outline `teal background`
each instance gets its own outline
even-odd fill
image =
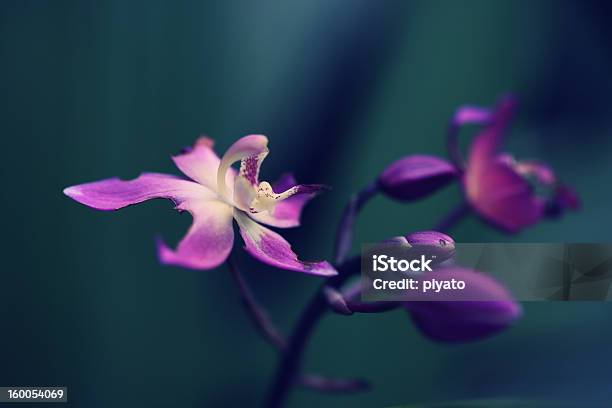
[[[175,244],[191,222],[188,215],[178,215],[167,201],[155,201],[113,213],[96,212],[72,201],[60,193],[65,186],[115,176],[130,178],[142,171],[176,172],[169,157],[204,133],[215,139],[220,152],[245,133],[266,133],[272,150],[262,170],[270,181],[292,169],[300,181],[327,183],[334,188],[307,207],[302,228],[283,233],[303,259],[330,258],[336,220],[351,193],[369,183],[389,162],[410,153],[444,154],[444,130],[452,111],[462,103],[492,104],[500,93],[514,91],[522,103],[508,146],[518,157],[537,157],[552,164],[561,178],[581,194],[583,210],[554,222],[545,222],[509,238],[470,218],[451,232],[457,242],[610,242],[610,214],[612,49],[609,6],[604,2],[568,1],[371,1],[367,0],[265,1],[64,1],[4,0],[0,4],[0,129],[2,148],[2,262],[0,290],[0,385],[68,385],[70,405],[82,407],[253,406],[262,399],[276,363],[276,354],[256,335],[239,304],[236,291],[226,269],[197,272],[162,266],[156,260],[153,237],[158,234]],[[306,357],[306,369],[327,374],[369,377],[375,385],[370,393],[336,397],[295,389],[289,406],[386,406],[394,404],[480,398],[521,397],[606,402],[611,400],[612,305],[604,303],[524,304],[525,316],[511,330],[483,342],[452,346],[432,343],[419,335],[403,312],[348,317],[328,316],[317,331]],[[430,227],[457,202],[459,189],[452,187],[428,199],[408,206],[378,197],[365,208],[358,223],[355,242],[369,242]],[[246,276],[283,330],[287,331],[319,281],[315,278],[265,267],[243,254],[239,259]]]

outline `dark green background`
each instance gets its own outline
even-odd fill
[[[302,182],[324,182],[334,187],[306,209],[303,227],[284,234],[304,259],[330,258],[335,224],[349,195],[373,179],[389,162],[409,153],[444,154],[444,129],[453,110],[462,103],[492,104],[500,92],[515,91],[522,104],[509,146],[520,157],[537,157],[554,165],[560,177],[578,190],[584,204],[582,211],[555,222],[545,222],[515,237],[502,236],[470,218],[452,232],[456,241],[610,242],[610,218],[612,46],[609,9],[605,2],[561,1],[380,1],[365,0],[269,1],[53,1],[5,0],[0,3],[0,97],[2,156],[2,268],[0,286],[0,385],[68,385],[73,407],[250,406],[261,400],[277,359],[273,351],[251,329],[225,267],[203,273],[162,266],[156,260],[153,237],[159,233],[174,244],[190,224],[190,217],[173,212],[168,202],[156,201],[114,213],[94,212],[60,194],[65,186],[112,176],[134,177],[141,171],[176,172],[169,157],[204,133],[216,139],[219,151],[247,133],[267,133],[272,151],[262,170],[268,181],[292,169]],[[537,397],[587,401],[612,400],[612,304],[525,304],[525,317],[510,331],[481,343],[450,346],[431,343],[417,333],[404,313],[325,318],[307,353],[307,369],[329,374],[366,376],[376,385],[371,392],[355,396],[326,396],[300,390],[291,394],[291,406],[372,406],[483,397]],[[425,201],[405,206],[380,197],[367,206],[358,224],[356,242],[370,242],[430,226],[457,202],[458,190],[453,187]],[[248,278],[283,330],[288,330],[319,279],[262,266],[245,255],[239,260]]]

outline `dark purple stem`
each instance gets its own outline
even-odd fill
[[[381,313],[393,310],[399,307],[400,303],[398,302],[387,301],[371,302],[352,301],[347,303],[348,308],[355,313]]]
[[[238,287],[242,302],[256,328],[266,340],[270,342],[273,346],[279,350],[285,349],[286,341],[277,329],[270,319],[266,311],[259,304],[249,286],[237,267],[234,257],[230,255],[228,262],[229,269]]]
[[[458,141],[459,125],[457,122],[456,118],[453,117],[450,121],[448,126],[446,143],[447,141],[447,150],[451,161],[455,166],[459,172],[463,172],[465,168],[465,161],[461,152]]]
[[[253,292],[244,278],[239,269],[233,256],[231,254],[228,260],[228,267],[238,287],[241,299],[244,306],[255,327],[261,335],[279,351],[283,351],[286,347],[286,341],[269,317],[268,313],[261,306],[256,299]],[[368,388],[366,381],[361,379],[341,378],[331,378],[319,375],[311,374],[298,376],[297,384],[317,391],[326,392],[354,392]]]
[[[373,183],[354,196],[345,209],[338,231],[336,243],[336,259],[340,261],[337,267],[339,274],[325,282],[311,299],[302,313],[282,354],[281,361],[278,367],[267,397],[266,406],[270,408],[278,408],[283,405],[293,384],[300,383],[299,374],[305,349],[318,322],[330,308],[329,301],[329,288],[337,289],[352,276],[360,272],[361,261],[358,255],[344,262],[351,245],[354,221],[359,211],[366,202],[377,193],[378,189],[377,183]],[[377,302],[371,303],[355,301],[346,303],[350,311],[365,313],[377,313],[395,309],[398,306],[397,302]],[[438,231],[446,231],[471,211],[467,203],[463,203],[449,214],[434,228]]]
[[[463,203],[456,207],[437,223],[433,230],[441,232],[446,232],[454,226],[468,214],[472,211],[467,203],[463,202]]]
[[[346,307],[351,313],[380,313],[393,310],[400,306],[400,302],[385,301],[369,302],[364,302],[360,299],[362,291],[362,281],[360,279],[354,283],[345,287],[340,295],[344,299]]]
[[[345,208],[340,222],[338,227],[334,251],[335,264],[342,264],[345,260],[351,248],[355,221],[362,207],[373,197],[377,194],[379,190],[377,182],[373,182],[357,193],[353,195]]]
[[[302,313],[287,343],[287,347],[282,354],[281,361],[278,367],[268,394],[266,406],[272,408],[281,407],[285,401],[292,385],[297,382],[304,352],[313,331],[322,317],[329,309],[327,299],[324,293],[326,287],[338,288],[350,277],[360,272],[361,259],[358,255],[337,267],[339,274],[325,282],[311,299]]]

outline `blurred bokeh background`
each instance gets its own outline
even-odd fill
[[[350,194],[368,183],[390,162],[409,153],[444,154],[444,133],[448,118],[460,103],[491,104],[501,92],[514,91],[521,103],[517,121],[507,145],[519,158],[537,157],[552,164],[561,178],[581,194],[584,209],[554,222],[544,222],[516,236],[503,235],[470,218],[451,231],[456,241],[609,242],[612,228],[610,177],[612,173],[612,34],[610,3],[586,1],[374,1],[370,0],[262,1],[83,1],[3,0],[0,5],[0,126],[2,149],[2,259],[0,293],[0,385],[68,385],[71,405],[85,407],[252,406],[262,399],[276,362],[275,352],[257,336],[240,306],[235,288],[225,268],[202,273],[162,266],[156,260],[153,237],[158,234],[175,244],[190,223],[190,216],[175,213],[167,201],[154,201],[116,213],[97,212],[71,201],[60,193],[65,186],[112,176],[134,177],[141,171],[176,172],[169,157],[204,133],[215,139],[220,152],[241,135],[263,132],[269,136],[271,151],[262,172],[270,180],[291,169],[301,182],[323,182],[334,188],[307,207],[303,226],[285,235],[304,259],[330,258],[336,222]],[[596,402],[612,401],[612,323],[612,303],[525,303],[525,316],[513,329],[483,342],[451,346],[432,343],[420,336],[404,313],[325,318],[307,352],[307,369],[327,374],[363,376],[374,381],[372,392],[349,396],[328,396],[297,389],[290,397],[290,406],[386,406],[394,404],[492,397],[546,398]],[[407,206],[379,197],[366,207],[357,225],[356,244],[430,227],[456,203],[459,191],[453,186],[427,200]],[[239,262],[264,304],[285,331],[290,329],[301,307],[319,283],[318,279],[262,266],[244,254]]]

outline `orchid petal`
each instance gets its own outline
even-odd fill
[[[541,162],[534,160],[525,160],[517,161],[509,153],[503,153],[498,155],[497,160],[506,163],[515,170],[518,174],[527,179],[531,179],[544,186],[550,186],[555,184],[557,180],[554,172],[551,167]]]
[[[213,149],[214,141],[206,137],[199,137],[192,147],[188,148],[182,153],[172,157],[172,159],[181,172],[193,180],[214,191],[217,191],[217,171],[221,161]],[[233,188],[234,180],[236,174],[235,170],[231,169],[226,172],[226,184]]]
[[[454,291],[456,298],[440,301],[423,300],[405,302],[404,306],[409,312],[415,324],[423,334],[435,341],[446,342],[462,342],[478,340],[491,336],[505,329],[522,314],[520,306],[512,297],[505,288],[488,275],[459,267],[451,267],[428,273],[426,276],[441,280],[454,278],[466,282],[466,289],[462,291]]]
[[[473,173],[480,173],[483,166],[486,166],[488,162],[495,161],[497,156],[497,151],[502,141],[502,138],[512,119],[516,105],[515,101],[511,98],[504,98],[498,105],[492,115],[490,122],[475,138],[472,144],[469,154],[469,170]]]
[[[560,184],[555,186],[553,197],[546,202],[545,215],[549,217],[554,218],[561,216],[567,209],[576,210],[580,208],[580,200],[576,192],[569,187]]]
[[[254,155],[252,155],[242,158],[238,177],[236,178],[235,185],[234,200],[239,209],[247,210],[250,208],[251,202],[257,197],[257,189],[262,187],[259,183],[259,175],[261,164],[268,154],[268,150],[266,150]],[[268,185],[266,182],[261,184]]]
[[[234,236],[232,224],[233,215],[231,206],[218,200],[206,200],[180,206],[176,209],[189,211],[193,217],[193,222],[186,235],[179,243],[175,251],[169,248],[159,239],[157,245],[159,261],[169,265],[174,265],[192,269],[212,269],[224,262],[232,249]]]
[[[403,201],[409,201],[421,198],[433,193],[446,185],[456,178],[457,172],[456,168],[448,162],[435,156],[419,155],[411,155],[398,160],[386,168],[379,177],[378,181],[381,188],[386,194],[395,199]]]
[[[510,232],[515,232],[527,226],[534,224],[542,217],[544,209],[544,200],[534,195],[532,188],[528,182],[524,179],[509,166],[503,163],[490,162],[488,166],[482,169],[482,173],[476,177],[468,172],[465,182],[467,197],[476,212],[492,223]]]
[[[231,165],[237,161],[242,161],[240,174],[238,178],[242,177],[249,183],[253,184],[253,180],[257,179],[261,162],[265,157],[269,151],[267,147],[268,141],[267,137],[262,135],[248,135],[235,142],[226,152],[220,162],[217,173],[217,190],[221,197],[227,198],[227,186],[225,176]],[[245,193],[241,190],[240,195]]]
[[[215,193],[205,187],[194,182],[182,179],[175,176],[155,173],[144,173],[132,180],[122,180],[118,178],[114,178],[67,187],[63,193],[84,205],[100,210],[115,210],[152,199],[159,198],[171,199],[177,206],[190,199],[209,199],[215,197]]]
[[[292,250],[290,244],[280,235],[260,225],[254,221],[245,213],[239,210],[235,209],[234,216],[240,228],[240,232],[245,244],[246,251],[259,260],[270,265],[283,269],[296,271],[319,276],[332,276],[337,274],[336,270],[326,261],[316,262],[308,262],[300,261],[297,256]]]
[[[256,213],[249,213],[250,216],[257,221],[274,227],[283,228],[287,228],[296,227],[300,225],[301,212],[305,205],[321,191],[328,188],[321,185],[312,185],[308,186],[302,185],[298,185],[292,174],[284,174],[272,187],[274,192],[279,192],[290,191],[293,187],[297,187],[297,191],[292,195],[276,203],[272,211],[264,211]]]
[[[491,116],[491,109],[482,107],[470,105],[465,105],[458,108],[453,116],[451,120],[451,124],[457,127],[470,124],[483,124],[490,120]]]
[[[476,106],[466,105],[458,108],[451,119],[449,125],[447,135],[447,148],[449,157],[455,166],[462,171],[465,167],[463,157],[460,150],[458,139],[459,130],[462,126],[470,124],[484,124],[490,121],[492,114],[491,109]]]
[[[467,199],[480,215],[502,228],[511,232],[515,232],[538,221],[543,214],[544,204],[542,200],[534,195],[532,189],[527,180],[523,178],[503,156],[500,157],[497,153],[503,134],[509,123],[514,109],[514,104],[512,100],[506,99],[499,104],[489,125],[476,137],[471,147],[468,163],[464,178],[464,183]]]
[[[560,203],[564,208],[569,208],[573,210],[576,210],[580,208],[580,200],[577,193],[571,188],[567,186],[563,185],[558,185],[555,192],[555,197]]]

